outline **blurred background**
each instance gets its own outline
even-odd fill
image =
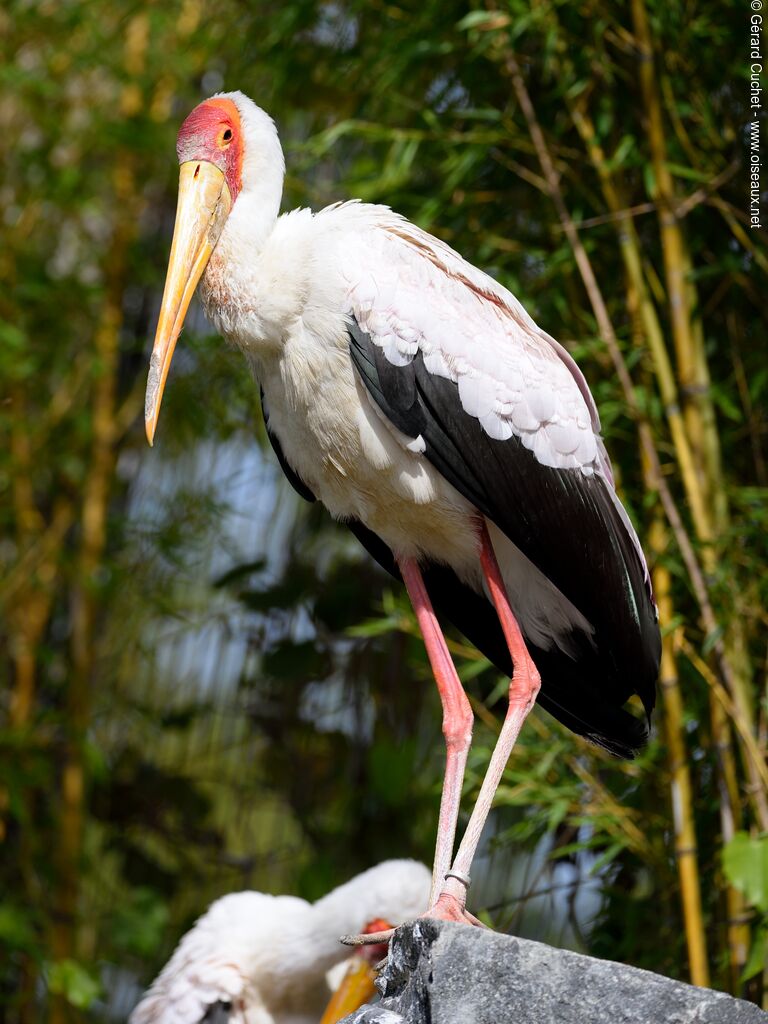
[[[351,196],[387,203],[444,239],[513,290],[540,324],[577,356],[597,398],[620,489],[649,555],[664,628],[664,659],[653,741],[637,762],[617,763],[535,712],[509,765],[475,873],[471,904],[492,926],[761,999],[768,903],[768,804],[765,756],[767,464],[766,248],[747,220],[747,15],[732,2],[513,0],[485,6],[470,0],[217,1],[13,0],[0,11],[0,608],[0,1018],[12,1023],[122,1020],[185,929],[217,894],[249,887],[313,897],[387,856],[432,857],[443,755],[439,707],[408,603],[343,530],[292,492],[265,446],[257,390],[240,355],[227,350],[194,309],[173,364],[155,449],[147,449],[140,412],[172,229],[177,177],[175,131],[193,105],[220,89],[242,89],[276,117],[289,162],[284,207],[322,205]],[[496,732],[506,684],[456,636],[454,650],[478,719],[465,796],[469,807]]]

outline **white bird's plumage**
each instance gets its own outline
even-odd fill
[[[377,916],[396,924],[416,916],[427,907],[431,874],[424,865],[408,860],[394,860],[374,867],[312,904],[298,898],[253,892],[234,893],[217,900],[182,939],[170,960],[131,1015],[129,1024],[200,1024],[210,1008],[219,1003],[230,1003],[230,1024],[317,1024],[329,994],[324,975],[350,953],[338,940],[341,934],[359,931]]]
[[[511,293],[448,247],[387,208],[353,201],[329,207],[316,214],[301,209],[276,218],[282,184],[282,156],[267,174],[243,174],[243,185],[202,280],[201,294],[207,315],[222,334],[245,352],[264,390],[272,426],[291,467],[337,519],[359,519],[400,556],[417,556],[450,565],[463,581],[479,591],[483,588],[478,562],[474,507],[422,456],[424,441],[401,434],[383,415],[353,371],[349,356],[348,325],[353,316],[394,365],[404,365],[422,351],[427,371],[457,382],[461,405],[493,439],[517,436],[541,464],[597,476],[615,501],[610,464],[601,439],[598,414],[583,375],[564,348],[540,330]],[[570,653],[573,629],[592,634],[592,624],[508,538],[499,532],[494,538],[511,605],[528,639],[544,650],[555,644]],[[279,144],[273,122],[240,93],[230,93],[243,118],[246,151],[273,151]],[[639,552],[641,546],[621,509]]]

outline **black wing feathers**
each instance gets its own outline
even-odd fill
[[[596,650],[586,644],[578,663],[557,650],[543,651],[528,642],[529,650],[541,674],[543,680],[537,703],[574,732],[605,748],[618,757],[630,758],[642,748],[649,736],[646,723],[613,703],[607,703],[599,686],[593,685],[592,679],[601,680],[603,671]],[[447,566],[430,564],[421,568],[426,587],[438,612],[456,625],[472,644],[476,647],[505,675],[511,675],[512,664],[499,621],[486,599],[461,582]],[[376,535],[356,519],[346,523],[373,558],[396,579],[402,579],[389,547]]]
[[[456,384],[427,372],[420,354],[407,366],[395,367],[353,320],[349,330],[351,358],[368,392],[390,421],[407,436],[425,438],[425,456],[445,478],[503,532],[572,602],[595,627],[594,642],[573,636],[580,649],[576,660],[556,648],[545,651],[527,643],[543,679],[538,703],[569,728],[622,757],[632,757],[647,739],[647,724],[621,708],[631,694],[638,693],[649,715],[653,707],[660,649],[659,631],[642,564],[603,480],[573,471],[546,468],[514,437],[504,442],[491,439],[461,406]],[[496,616],[489,602],[461,582],[447,566],[433,564],[423,567],[425,582],[436,606],[504,674],[512,672],[508,651]],[[347,523],[369,553],[394,577],[401,578],[394,557],[385,543],[360,522]],[[296,491],[310,503],[316,497],[287,461],[277,436],[271,429],[263,390],[261,396],[268,437],[283,471]]]
[[[573,470],[560,470],[542,466],[516,436],[502,442],[488,437],[476,419],[463,411],[455,383],[427,372],[420,352],[408,365],[397,368],[354,322],[350,329],[350,350],[354,365],[372,397],[394,425],[409,436],[425,438],[425,457],[541,570],[595,627],[594,643],[584,640],[577,662],[557,649],[546,651],[530,648],[543,679],[539,702],[570,728],[627,757],[641,746],[646,733],[644,724],[620,708],[632,694],[639,693],[648,714],[654,705],[660,646],[655,610],[645,580],[645,569],[603,479]],[[487,602],[459,583],[448,569],[428,569],[438,586],[429,587],[448,616],[501,670],[508,671],[509,661],[496,619]]]

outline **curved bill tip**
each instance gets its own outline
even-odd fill
[[[152,446],[159,416],[162,369],[160,356],[154,352],[151,357],[145,397],[145,430],[148,443]]]

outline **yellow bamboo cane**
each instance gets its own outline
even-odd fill
[[[728,514],[716,421],[710,387],[711,383],[701,324],[694,316],[695,293],[691,279],[691,258],[677,214],[677,198],[668,160],[661,96],[658,87],[651,32],[644,0],[632,0],[632,17],[639,60],[640,82],[647,122],[647,131],[654,173],[655,190],[670,317],[680,387],[685,399],[683,412],[690,446],[695,458],[711,520],[720,531],[728,526]],[[731,671],[731,695],[741,717],[748,722],[752,734],[755,727],[754,701],[750,686],[751,672],[741,624],[734,618],[727,629],[724,642]],[[768,828],[768,797],[755,776],[753,764],[745,757],[753,798],[761,827]],[[713,573],[716,567],[715,551],[705,550],[702,556],[706,571]]]
[[[669,762],[675,844],[691,983],[708,988],[710,982],[707,953],[706,934],[702,910],[695,820],[685,735],[683,702],[679,682],[673,634],[663,632],[660,680]],[[670,574],[660,557],[668,546],[667,531],[661,519],[656,516],[650,532],[651,549],[654,555],[653,581],[662,627],[674,621]]]

